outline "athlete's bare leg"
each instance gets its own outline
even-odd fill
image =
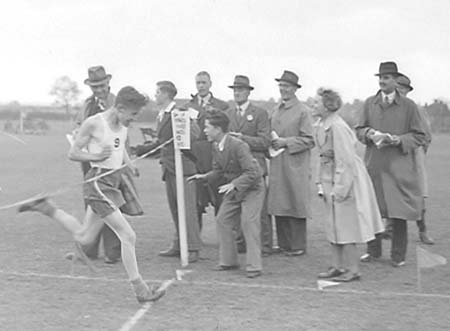
[[[30,211],[35,211],[40,212],[56,220],[68,231],[72,234],[76,242],[84,245],[93,242],[100,231],[104,222],[115,232],[121,241],[121,247],[122,259],[124,266],[139,302],[155,301],[164,295],[165,290],[150,290],[139,273],[137,263],[135,251],[136,234],[119,209],[111,214],[100,220],[93,212],[90,206],[88,207],[84,223],[80,223],[76,218],[62,210],[57,208],[46,198],[30,203],[24,204],[19,208],[19,212]]]

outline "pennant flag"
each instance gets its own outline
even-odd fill
[[[324,288],[334,286],[339,285],[342,283],[330,281],[324,280],[317,280],[317,285],[319,290],[323,290]]]
[[[447,259],[444,257],[434,253],[429,252],[429,251],[418,246],[416,247],[417,257],[417,263],[419,268],[430,268],[441,265],[445,265],[447,263]]]

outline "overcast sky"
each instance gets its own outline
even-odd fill
[[[0,102],[18,101],[22,103],[51,103],[53,99],[48,92],[58,76],[67,75],[76,81],[83,92],[83,98],[89,96],[89,88],[82,83],[87,76],[87,67],[102,64],[113,77],[111,84],[114,91],[125,85],[133,85],[153,97],[156,80],[172,80],[179,89],[179,97],[186,97],[195,92],[194,75],[201,70],[208,70],[212,76],[214,94],[223,99],[232,99],[231,91],[227,87],[233,80],[235,74],[247,74],[255,88],[251,97],[257,99],[278,98],[278,89],[274,78],[279,77],[284,69],[295,71],[304,87],[299,91],[299,97],[304,100],[323,85],[337,88],[345,100],[363,99],[376,92],[378,85],[375,75],[381,61],[393,60],[398,63],[400,71],[410,76],[415,89],[410,96],[420,102],[427,102],[439,97],[450,98],[450,1],[442,0],[361,1],[353,0],[221,0],[143,0],[13,0],[0,11],[0,37],[2,48],[0,59]]]

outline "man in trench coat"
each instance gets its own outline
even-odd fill
[[[419,108],[419,112],[421,117],[422,123],[426,136],[426,144],[415,150],[415,157],[416,165],[419,171],[423,198],[422,214],[421,219],[416,221],[419,231],[419,238],[422,243],[429,245],[434,245],[434,240],[427,234],[427,227],[425,222],[426,206],[425,202],[428,196],[428,185],[425,160],[427,151],[432,140],[431,130],[427,116],[426,111]],[[397,89],[400,94],[406,97],[413,89],[410,79],[407,76],[403,75],[397,78]]]
[[[270,159],[268,199],[268,213],[275,216],[278,245],[287,256],[296,256],[303,255],[306,251],[307,242],[306,235],[306,220],[311,217],[310,202],[310,183],[311,177],[310,162],[311,150],[314,146],[313,130],[311,116],[306,106],[300,103],[296,96],[296,90],[302,86],[298,82],[298,76],[293,72],[285,71],[281,78],[275,80],[279,82],[279,88],[282,101],[276,107],[271,116],[272,146],[275,151],[282,152]]]
[[[396,78],[400,75],[395,62],[385,62],[380,64],[379,73],[375,75],[379,77],[380,91],[375,95],[367,99],[356,128],[358,139],[366,145],[365,160],[369,174],[373,182],[381,214],[384,218],[392,220],[393,230],[391,253],[392,265],[396,267],[404,266],[407,248],[407,220],[415,221],[421,218],[422,192],[418,178],[418,171],[414,164],[414,151],[420,146],[425,144],[426,138],[418,109],[413,101],[400,95],[396,89]],[[377,258],[381,256],[381,237],[377,236],[375,240],[369,243],[369,252],[370,258]]]

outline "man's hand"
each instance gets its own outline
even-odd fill
[[[237,138],[242,138],[243,134],[240,132],[229,132],[230,135]]]
[[[395,146],[399,146],[401,143],[400,137],[396,135],[392,135],[391,138],[391,144]]]
[[[283,148],[287,146],[287,139],[285,138],[278,138],[273,140],[272,141],[272,147],[277,150],[281,148]]]
[[[74,139],[76,139],[76,137],[78,134],[80,130],[80,128],[78,127],[74,129],[73,129],[71,133]]]
[[[392,145],[393,143],[393,136],[388,133],[384,133],[379,131],[374,130],[368,135],[369,139],[371,139],[378,149],[388,146]]]
[[[197,180],[202,180],[206,178],[206,174],[196,174],[194,175],[193,175],[187,178],[187,181],[190,182]]]
[[[99,153],[94,154],[95,160],[93,161],[103,161],[107,159],[111,156],[113,150],[112,146],[105,146],[101,152]]]
[[[235,185],[232,183],[228,183],[230,184],[227,184],[220,186],[218,191],[220,195],[221,194],[224,193],[225,195],[231,192],[235,189]]]

